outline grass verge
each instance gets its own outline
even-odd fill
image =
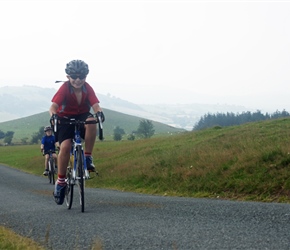
[[[12,231],[2,226],[0,226],[0,249],[11,250],[42,250],[46,249],[44,248],[37,243],[30,239],[22,236],[18,235]]]

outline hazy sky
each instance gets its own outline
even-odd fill
[[[0,86],[30,85],[59,88],[54,80],[66,80],[65,70],[66,63],[74,59],[81,59],[89,64],[90,71],[87,80],[94,88],[97,93],[108,94],[139,104],[162,103],[212,103],[241,105],[259,109],[290,110],[290,1],[137,1],[24,1],[2,1],[0,3],[1,12],[0,19],[1,37],[0,56]]]

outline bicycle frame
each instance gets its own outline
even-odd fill
[[[80,149],[81,151],[82,160],[83,164],[83,169],[85,174],[84,177],[85,179],[89,179],[89,172],[88,172],[84,154],[82,143],[82,140],[80,134],[80,126],[83,122],[83,124],[86,122],[75,121],[74,119],[70,120],[75,122],[75,136],[73,140],[73,146],[74,162],[72,172],[72,177],[74,182],[77,178],[76,174],[77,172],[77,159],[78,161],[77,154],[78,150],[76,149]]]

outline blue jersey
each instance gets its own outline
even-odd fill
[[[45,145],[44,146],[44,151],[46,152],[50,150],[56,151],[55,150],[55,139],[54,135],[50,135],[52,136],[43,136],[42,141],[41,139],[41,144]]]

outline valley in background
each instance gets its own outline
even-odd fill
[[[162,123],[173,127],[191,130],[196,123],[204,115],[208,113],[225,113],[227,112],[240,113],[248,111],[254,111],[254,109],[245,108],[247,107],[225,104],[199,104],[201,103],[183,104],[135,104],[109,94],[103,95],[105,94],[96,93],[100,101],[100,105],[104,108],[126,114]],[[53,88],[44,88],[33,86],[24,86],[20,87],[12,86],[0,87],[0,123],[3,122],[21,118],[44,112],[48,112],[49,107],[51,104],[51,99],[57,90]]]

